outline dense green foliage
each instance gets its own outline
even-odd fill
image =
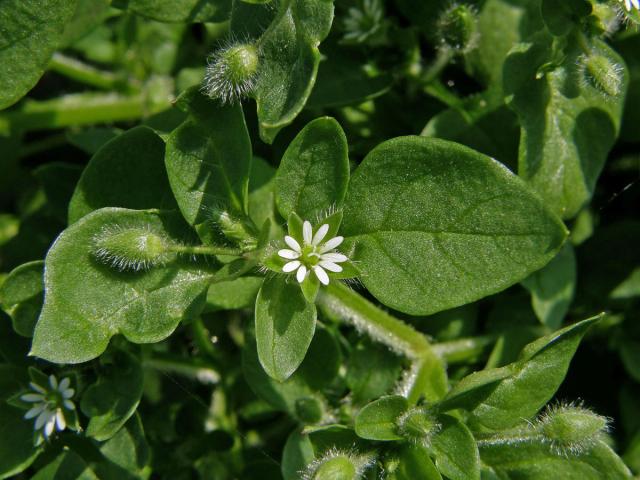
[[[0,478],[66,479],[463,480],[631,479],[640,476],[640,218],[640,4],[635,0],[153,0],[0,0],[0,365]]]

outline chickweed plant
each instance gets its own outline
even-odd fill
[[[640,477],[640,2],[627,0],[1,0],[0,11],[0,479],[177,480],[620,480]]]

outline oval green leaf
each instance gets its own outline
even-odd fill
[[[286,150],[276,175],[276,200],[279,211],[285,219],[293,212],[305,219],[314,219],[322,213],[327,213],[331,207],[340,206],[344,199],[349,179],[349,167],[347,139],[339,123],[332,118],[324,117],[310,122],[295,138]]]
[[[544,266],[558,251],[567,235],[564,225],[522,181],[497,162],[464,146],[441,140],[418,137],[401,137],[382,143],[370,153],[352,175],[345,205],[342,233],[355,248],[354,257],[363,273],[361,280],[371,293],[385,305],[413,315],[426,315],[471,302],[504,289]]]
[[[398,435],[396,421],[407,409],[409,405],[407,399],[398,395],[389,395],[381,398],[368,404],[360,410],[355,419],[355,430],[357,435],[361,438],[380,441],[388,441],[403,440],[402,436]]]
[[[77,363],[93,359],[102,353],[113,335],[120,333],[131,341],[138,343],[158,342],[171,334],[181,319],[199,311],[208,285],[216,278],[212,267],[202,266],[180,259],[140,272],[120,271],[95,259],[95,237],[114,225],[148,229],[172,240],[183,242],[190,233],[183,221],[175,214],[152,211],[139,211],[114,208],[105,208],[85,216],[62,233],[51,248],[45,260],[45,302],[35,330],[31,354],[55,363]]]
[[[258,294],[255,311],[255,322],[257,349],[259,360],[265,371],[273,378],[279,381],[283,381],[290,377],[300,365],[304,359],[315,331],[317,314],[315,305],[307,302],[298,285],[287,281],[286,277],[278,276],[265,279],[264,283]]]

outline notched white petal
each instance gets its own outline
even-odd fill
[[[325,286],[329,284],[329,278],[327,274],[321,266],[317,265],[313,267],[314,272],[319,281]]]
[[[292,272],[298,268],[299,266],[300,268],[301,262],[299,261],[292,261],[285,264],[282,269],[283,272],[288,273]]]
[[[44,431],[45,437],[50,437],[53,432],[55,427],[56,421],[56,416],[54,413],[48,420],[45,426]]]
[[[20,399],[26,402],[40,402],[44,401],[44,397],[42,394],[36,393],[28,393],[30,394],[25,394],[21,396],[20,395]]]
[[[306,220],[305,220],[303,224],[303,239],[306,244],[311,244],[313,235],[312,226],[310,222]]]
[[[33,382],[30,382],[29,384],[32,389],[40,393],[45,394],[47,393],[46,389],[37,384]]]
[[[57,389],[58,385],[58,383],[56,378],[54,375],[50,375],[49,378],[49,382],[50,386],[54,389]]]
[[[297,259],[300,255],[300,253],[293,250],[286,249],[282,249],[278,251],[278,255],[283,258],[292,260]]]
[[[319,262],[319,265],[323,268],[329,271],[337,273],[342,272],[343,268],[339,265],[330,261],[329,261],[324,260]]]
[[[301,247],[299,243],[292,237],[288,235],[284,237],[285,242],[290,248],[299,253],[301,252]]]
[[[70,380],[67,376],[60,381],[58,389],[59,388],[60,391],[65,391],[70,385]]]
[[[23,418],[26,419],[31,419],[37,416],[44,410],[46,405],[45,404],[41,404],[31,408],[31,409],[27,411]]]
[[[321,260],[326,261],[334,262],[335,263],[339,263],[348,261],[348,257],[345,255],[335,252],[331,253],[325,253],[320,256]]]
[[[61,409],[58,409],[56,414],[56,418],[57,430],[60,431],[64,430],[66,427],[66,421],[63,413]]]
[[[307,269],[304,265],[301,265],[298,270],[296,276],[297,281],[300,283],[302,283],[306,277]]]
[[[343,242],[344,238],[345,237],[339,236],[338,236],[329,240],[320,248],[320,252],[323,253],[327,252],[336,248]]]
[[[69,410],[74,410],[75,408],[75,407],[74,403],[69,400],[64,400],[63,403],[64,407]]]
[[[64,399],[68,399],[72,398],[75,392],[75,390],[71,388],[69,388],[62,392],[62,395]]]
[[[328,232],[329,228],[329,224],[323,224],[318,230],[314,236],[312,242],[311,242],[313,246],[317,246],[325,237]]]
[[[52,417],[53,413],[48,410],[43,410],[37,418],[34,426],[35,430],[38,430],[43,427],[44,424]]]

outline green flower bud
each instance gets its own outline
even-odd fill
[[[295,406],[295,412],[298,419],[306,424],[316,424],[322,419],[324,412],[323,406],[317,399],[310,397],[296,399]]]
[[[314,480],[353,480],[357,479],[357,471],[356,467],[348,457],[344,456],[333,458],[328,460],[317,469],[313,477]]]
[[[217,98],[224,103],[233,103],[249,94],[255,86],[255,80],[259,66],[259,53],[257,47],[251,44],[235,44],[221,49],[210,56],[207,67],[202,89],[204,93],[213,98]]]
[[[622,92],[623,80],[623,76],[621,67],[609,58],[599,53],[594,52],[589,54],[580,56],[579,65],[583,81],[585,85],[593,88],[608,96],[617,96]]]
[[[608,419],[580,406],[568,405],[561,405],[548,409],[541,417],[537,426],[538,431],[549,441],[554,449],[563,454],[568,453],[578,454],[587,449],[607,431],[609,423]]]
[[[100,261],[120,270],[132,270],[136,271],[145,270],[157,265],[165,263],[171,256],[170,251],[170,242],[162,236],[148,229],[138,227],[128,228],[116,225],[103,227],[101,232],[94,237],[94,254]]]
[[[344,451],[333,448],[325,452],[323,456],[315,460],[307,466],[302,476],[303,480],[356,480],[361,479],[365,470],[372,465],[374,459],[372,455],[358,453],[354,451]]]
[[[227,211],[222,210],[214,213],[214,220],[224,235],[230,240],[239,244],[242,249],[246,251],[255,249],[257,245],[257,235],[254,227],[250,220],[238,218],[234,216]]]
[[[416,407],[407,411],[399,417],[396,421],[397,428],[400,435],[412,443],[424,445],[429,445],[434,434],[440,429],[440,425],[425,407]]]
[[[439,40],[443,48],[447,48],[459,53],[467,53],[476,47],[478,35],[476,12],[473,7],[465,4],[457,5],[454,4],[441,15],[437,23],[437,32]]]

